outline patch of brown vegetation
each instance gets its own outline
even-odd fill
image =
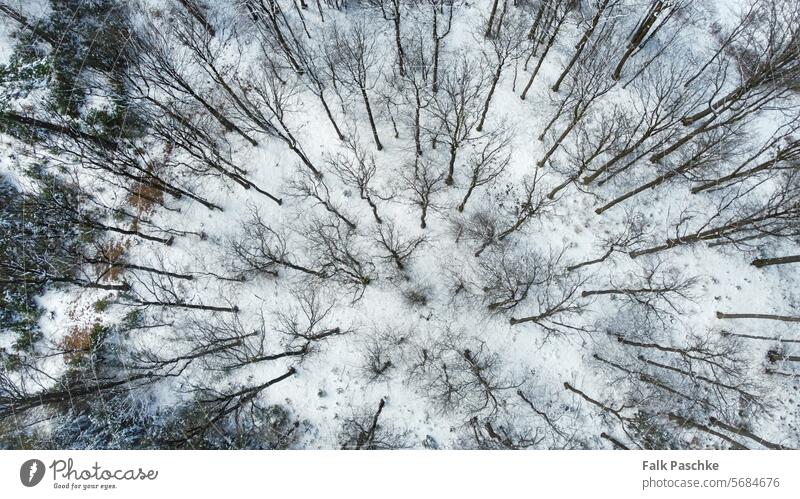
[[[150,212],[155,204],[161,204],[164,196],[164,191],[148,184],[138,182],[133,185],[132,192],[128,197],[128,203],[137,210],[139,215]],[[163,169],[163,165],[168,161],[173,152],[173,144],[169,143],[165,148],[162,160],[156,164],[149,163],[147,169],[148,173],[157,175]]]
[[[68,363],[73,363],[82,359],[86,353],[90,351],[92,346],[92,337],[94,329],[100,325],[96,325],[72,326],[62,340],[62,346],[65,352],[65,358]]]
[[[127,248],[127,244],[121,240],[114,240],[103,243],[98,250],[96,258],[112,263],[112,265],[104,264],[99,264],[97,270],[101,274],[104,281],[116,281],[124,271],[124,267],[113,265],[115,263],[120,263],[124,260],[122,257]]]
[[[152,186],[140,183],[137,183],[133,188],[127,199],[128,203],[137,210],[139,214],[150,212],[155,204],[161,203],[164,194],[163,191]]]

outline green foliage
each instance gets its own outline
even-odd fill
[[[51,436],[55,448],[92,449],[144,449],[154,447],[153,434],[156,427],[154,415],[145,403],[127,391],[102,393],[85,404],[78,404],[57,418]]]
[[[37,322],[42,312],[35,298],[42,294],[49,283],[49,276],[71,276],[81,262],[75,258],[81,247],[81,231],[72,224],[65,222],[57,204],[45,202],[54,199],[63,200],[77,195],[54,178],[41,178],[41,190],[36,194],[22,194],[4,178],[0,178],[0,233],[5,234],[0,240],[0,330],[9,330],[18,334],[13,348],[19,351],[30,351],[40,337]]]
[[[53,52],[53,93],[57,111],[72,117],[79,117],[81,108],[86,100],[88,90],[95,74],[101,74],[111,81],[120,81],[126,67],[126,53],[127,28],[124,12],[124,3],[108,0],[51,0],[52,12],[46,29],[60,40],[60,44]]]
[[[265,407],[253,405],[236,417],[228,417],[212,423],[209,414],[201,403],[191,401],[186,405],[181,407],[171,414],[164,415],[164,421],[159,434],[159,448],[224,449],[254,449],[279,450],[292,448],[303,433],[308,427],[308,423],[294,419],[288,409],[280,405],[272,405]]]
[[[639,444],[646,450],[653,450],[676,449],[681,448],[673,440],[672,432],[662,426],[660,418],[642,411],[638,411],[631,426],[632,432]]]
[[[99,300],[94,303],[93,307],[96,312],[101,313],[107,310],[109,306],[110,302],[108,297]]]
[[[139,309],[134,309],[125,315],[120,322],[119,325],[120,330],[125,331],[129,330],[134,329],[142,325],[144,320],[142,311]]]
[[[48,57],[36,57],[30,61],[22,60],[19,53],[15,53],[8,64],[0,64],[0,110],[13,100],[25,98],[35,89],[44,87],[47,83],[48,77],[52,70],[52,59]]]
[[[16,420],[13,418],[9,418],[0,422],[0,450],[25,450],[48,449],[54,448],[52,443],[46,435],[39,431],[24,431],[13,426]]]
[[[61,117],[49,121],[68,122],[69,126],[108,139],[139,136],[145,126],[130,106],[125,79],[130,54],[128,48],[129,33],[126,3],[113,0],[50,0],[52,12],[49,18],[38,21],[37,28],[59,41],[58,46],[46,50],[40,37],[26,30],[20,30],[17,34],[18,42],[10,63],[0,68],[0,109],[11,108],[12,101],[27,97],[36,87],[48,90],[48,110]],[[36,135],[0,115],[0,128],[24,140],[36,140]],[[99,102],[89,97],[101,97]]]
[[[92,328],[91,333],[91,337],[92,347],[96,347],[101,341],[104,336],[109,332],[109,328],[105,326],[100,323],[95,323]]]

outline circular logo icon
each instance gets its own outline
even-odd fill
[[[23,463],[20,469],[20,479],[23,485],[27,487],[33,487],[40,483],[44,476],[45,472],[45,466],[43,462],[37,459],[30,459]]]

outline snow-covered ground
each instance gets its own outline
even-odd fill
[[[268,133],[250,132],[259,144],[253,147],[233,131],[217,142],[252,183],[284,200],[281,205],[222,176],[199,176],[186,169],[168,174],[222,210],[212,210],[185,197],[141,214],[158,227],[187,231],[168,246],[139,238],[107,236],[126,245],[125,262],[195,276],[170,283],[182,303],[237,308],[235,313],[141,304],[153,295],[153,274],[131,268],[117,277],[133,286],[131,295],[72,286],[49,290],[37,300],[43,309],[39,347],[42,390],[52,389],[75,365],[67,355],[48,356],[71,330],[99,324],[110,329],[120,377],[140,372],[145,361],[187,356],[203,345],[212,348],[210,333],[242,335],[236,348],[206,355],[132,393],[159,419],[192,402],[213,415],[200,401],[260,385],[295,368],[294,374],[243,401],[242,419],[252,406],[283,406],[301,425],[294,448],[336,448],[350,444],[347,427],[353,419],[378,420],[382,446],[458,448],[462,447],[611,448],[611,438],[627,446],[730,447],[730,442],[671,419],[671,413],[708,427],[710,417],[746,429],[768,441],[791,447],[800,445],[797,362],[768,363],[766,351],[779,345],[778,338],[798,339],[792,322],[717,318],[717,312],[797,316],[797,265],[753,267],[753,258],[793,253],[791,237],[760,241],[756,246],[689,244],[633,259],[627,252],[664,243],[682,216],[696,231],[729,192],[690,193],[700,180],[680,175],[598,215],[593,210],[679,165],[703,145],[695,140],[660,164],[649,163],[649,154],[603,185],[570,183],[548,201],[543,197],[577,171],[579,151],[599,135],[603,118],[618,113],[630,121],[641,112],[643,94],[656,91],[667,71],[697,71],[717,48],[712,31],[723,31],[739,13],[726,1],[687,2],[627,64],[620,82],[611,82],[612,64],[602,78],[608,86],[542,167],[536,166],[570,123],[571,115],[560,106],[577,76],[589,72],[581,60],[556,93],[551,88],[570,61],[600,2],[584,2],[568,15],[523,101],[520,97],[544,46],[526,63],[534,44],[524,36],[502,71],[481,133],[473,130],[458,151],[453,186],[438,182],[423,230],[419,208],[406,182],[421,160],[438,174],[447,170],[449,150],[442,137],[434,150],[430,133],[423,132],[421,159],[414,152],[413,105],[401,102],[408,85],[398,74],[394,24],[372,6],[336,10],[323,4],[324,23],[313,4],[302,10],[305,31],[291,2],[280,2],[288,22],[322,66],[324,47],[332,48],[331,25],[344,29],[365,18],[375,58],[368,89],[383,149],[377,151],[359,91],[327,85],[326,94],[334,119],[376,165],[369,188],[382,224],[354,186],[345,184],[329,166],[337,154],[353,159],[353,151],[339,140],[317,96],[290,70],[280,71],[291,94],[285,123],[310,161],[325,174],[311,184],[326,187],[332,205],[356,225],[347,249],[372,278],[365,286],[351,286],[276,264],[269,272],[244,271],[232,246],[256,243],[246,231],[256,210],[265,224],[286,237],[286,259],[312,269],[324,263],[314,254],[314,223],[336,219],[324,206],[290,187],[306,168],[285,142]],[[205,2],[207,15],[217,29],[210,48],[226,79],[237,84],[265,68],[261,33],[246,11],[221,2]],[[489,79],[494,69],[489,40],[484,37],[491,1],[457,3],[451,32],[443,39],[440,80],[461,76],[455,63],[462,56],[473,62],[473,76]],[[178,38],[169,11],[181,7],[165,0],[134,7],[162,33],[185,78],[244,129],[247,120]],[[721,153],[705,169],[711,179],[747,157],[796,111],[796,96],[758,114],[741,138],[739,150]],[[476,187],[462,213],[457,210],[469,186],[469,167],[491,134],[506,129],[508,165],[492,182]],[[546,207],[475,257],[482,244],[459,230],[482,215],[495,219],[496,235],[513,225],[533,178]],[[599,23],[618,23],[597,53],[610,52],[615,62],[650,2],[624,0]],[[430,51],[431,6],[401,3],[407,72],[422,70],[412,65],[417,38]],[[71,174],[107,206],[125,206],[128,194],[106,182],[106,174],[64,157]],[[279,356],[302,346],[302,338],[289,341],[286,330],[307,320],[301,300],[313,298],[321,319],[312,334],[339,328],[339,333],[312,342],[303,355]],[[375,238],[392,223],[403,240],[425,237],[400,270]],[[541,2],[500,3],[502,30],[533,23]],[[530,273],[538,273],[514,307],[490,307],[502,286],[520,287]],[[178,147],[166,153],[163,140],[141,140],[149,158],[194,161]],[[604,261],[572,270],[571,266],[603,257],[613,239],[624,234],[632,220],[641,232],[629,246],[618,245]],[[19,162],[9,159],[21,145],[3,135],[2,172],[21,177]],[[13,26],[4,20],[0,33],[0,63],[10,60]],[[590,294],[585,291],[668,287],[679,282],[680,292]],[[514,324],[512,318],[536,317],[564,303],[572,307],[549,317]],[[421,112],[428,131],[437,127],[432,104]],[[140,325],[128,330],[120,325],[138,308]],[[99,95],[86,100],[84,113],[106,105]],[[214,422],[227,431],[243,422],[229,417]],[[726,332],[772,337],[773,342],[735,337]],[[479,113],[489,90],[483,83],[474,113]],[[172,102],[155,87],[149,93],[157,101]],[[679,123],[670,130],[677,141],[685,131]],[[5,349],[13,343],[10,332],[0,335]],[[193,107],[207,124],[213,121],[201,107]],[[282,61],[277,44],[266,57]],[[614,156],[607,152],[599,154],[595,167]],[[791,374],[765,374],[765,367]],[[782,343],[791,356],[797,345]],[[711,85],[703,76],[694,85]],[[504,270],[499,282],[490,274]],[[723,81],[726,91],[738,82]]]

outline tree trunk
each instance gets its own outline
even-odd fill
[[[336,133],[339,140],[343,142],[345,138],[340,129],[334,118],[325,98],[323,93],[324,91],[320,86],[318,95],[328,118],[332,125]]]
[[[457,208],[458,212],[463,212],[464,209],[467,202],[474,190],[476,186],[476,180],[474,176],[471,181],[468,189],[465,196],[460,204]]]
[[[146,306],[158,306],[172,308],[182,308],[200,310],[212,311],[216,312],[237,313],[239,312],[239,308],[235,306],[233,307],[223,307],[206,305],[177,302],[146,301],[141,300],[133,300],[138,304]]]
[[[787,322],[800,322],[800,317],[765,314],[753,314],[749,313],[741,314],[732,314],[717,311],[715,316],[719,319],[752,319],[771,320]]]
[[[574,111],[573,119],[545,154],[543,158],[537,162],[537,167],[543,167],[550,158],[556,151],[563,141],[578,123],[583,115],[583,111],[579,111],[576,107]],[[577,105],[581,105],[579,102]]]
[[[773,450],[786,450],[791,449],[791,447],[787,447],[767,441],[762,438],[757,436],[744,428],[731,426],[711,416],[708,420],[712,426],[716,426],[732,433],[746,437],[762,445],[763,446]]]
[[[683,125],[688,126],[710,115],[723,111],[726,106],[733,103],[755,87],[755,85],[749,81],[734,90],[724,97],[715,102],[705,110],[683,118],[681,121]]]
[[[195,276],[170,272],[150,267],[126,263],[112,262],[106,259],[86,259],[86,262],[95,265],[105,265],[109,267],[109,270],[113,268],[126,269],[139,270],[165,276],[186,280],[193,280]]]
[[[621,151],[591,174],[582,179],[582,182],[585,186],[589,184],[602,174],[611,168],[611,167],[637,149],[650,137],[653,135],[654,129],[650,126],[635,143]]]
[[[60,45],[59,40],[44,31],[29,23],[27,18],[19,12],[4,3],[0,3],[0,12],[4,13],[21,25],[39,37],[51,44],[54,49],[57,49]]]
[[[502,69],[505,61],[498,61],[498,65],[494,74],[488,94],[484,104],[480,120],[476,128],[476,132],[481,132],[487,115],[491,100],[495,91],[498,82],[501,76]]]
[[[492,34],[492,29],[498,5],[499,0],[494,0],[491,8],[489,17],[487,22],[487,26],[484,34],[485,38],[490,38]]]
[[[557,22],[554,31],[547,44],[528,82],[521,95],[521,99],[525,100],[526,96],[546,57],[549,51],[552,47],[563,24],[566,19],[566,15],[563,15]]]
[[[776,157],[762,163],[752,168],[742,171],[736,171],[724,176],[695,187],[690,190],[694,194],[716,187],[727,182],[747,177],[766,170],[775,165],[781,158]]]
[[[602,257],[596,259],[590,260],[573,265],[566,268],[567,271],[571,272],[585,266],[588,266],[604,262],[614,251],[613,245]]]
[[[365,88],[362,85],[360,88],[362,96],[363,101],[367,112],[370,125],[376,147],[378,151],[383,150],[383,146],[379,138],[371,107]]]
[[[725,225],[713,228],[686,236],[674,239],[669,239],[662,245],[632,252],[628,255],[632,258],[665,250],[677,246],[691,244],[701,241],[723,237],[727,233],[735,233],[746,229],[760,222],[785,215],[785,211],[761,216],[754,216],[729,223]]]
[[[149,235],[142,233],[137,230],[124,229],[117,227],[113,226],[109,226],[97,223],[91,223],[90,225],[112,232],[128,235],[132,235],[148,240],[161,243],[170,246],[173,242],[173,237],[166,239],[155,236]]]
[[[610,0],[603,0],[603,3],[598,8],[598,10],[592,20],[589,28],[584,33],[582,37],[576,46],[576,52],[553,86],[551,91],[558,92],[561,84],[571,69],[576,63],[597,26],[602,15],[606,7]]]
[[[184,7],[206,30],[212,37],[215,36],[215,30],[198,6],[191,0],[178,0]]]
[[[401,23],[400,0],[393,0],[394,13],[394,33],[396,48],[397,50],[398,66],[399,73],[401,77],[405,76],[404,57],[404,53],[401,40]]]
[[[663,0],[656,0],[650,6],[646,15],[632,36],[626,51],[615,69],[613,76],[613,80],[619,80],[624,66],[627,61],[638,47],[644,41],[647,34],[654,24],[659,14],[663,9],[665,5]]]
[[[433,16],[432,29],[434,49],[433,50],[432,85],[432,93],[438,93],[438,77],[439,61],[440,43],[441,41],[438,34],[438,15],[436,7],[435,5],[432,10]]]
[[[456,161],[457,153],[458,148],[455,142],[450,144],[450,153],[448,165],[448,175],[445,181],[446,185],[453,185],[454,166]]]
[[[622,450],[630,450],[628,447],[623,444],[618,440],[610,436],[604,432],[603,431],[600,435],[601,438],[608,440],[616,447]]]
[[[751,265],[760,268],[767,266],[776,265],[780,265],[794,263],[800,263],[800,255],[794,255],[790,256],[779,257],[760,259],[756,259],[751,262]]]
[[[25,127],[29,127],[38,129],[49,132],[63,134],[72,138],[89,140],[99,145],[112,150],[116,149],[117,145],[108,139],[49,122],[30,117],[20,115],[16,113],[8,111],[0,112],[0,122],[7,120]]]
[[[420,134],[421,130],[420,118],[421,110],[421,103],[419,95],[419,88],[415,92],[416,96],[415,98],[416,102],[414,118],[414,135],[416,154],[419,158],[423,155],[423,151],[422,151]]]
[[[649,182],[617,198],[603,206],[595,210],[596,214],[601,214],[616,205],[644,191],[655,187],[669,180],[674,177],[691,169],[692,164],[690,161],[689,163],[661,175]]]
[[[677,415],[673,413],[669,413],[668,416],[669,420],[675,422],[682,427],[694,428],[719,438],[731,444],[734,449],[741,450],[746,450],[746,447],[734,440],[721,433],[715,431],[703,425]]]
[[[371,208],[375,219],[378,224],[382,224],[383,223],[382,219],[378,215],[377,205],[373,201],[369,195],[362,191],[362,197],[368,204]]]

